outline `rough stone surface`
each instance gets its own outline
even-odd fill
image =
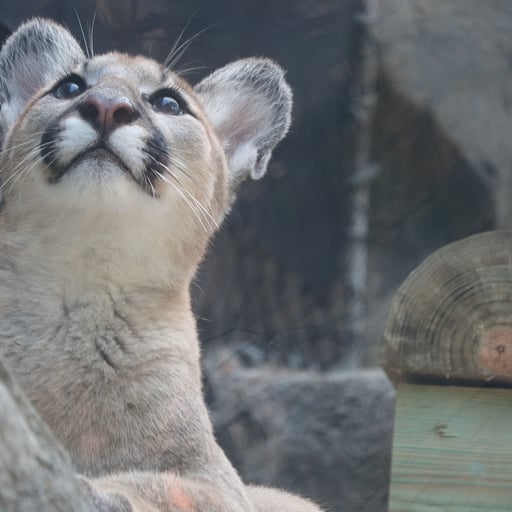
[[[294,372],[266,367],[255,369],[236,369],[229,360],[219,364],[209,380],[213,419],[219,441],[246,481],[265,485],[280,486],[312,498],[332,512],[387,512],[394,404],[394,390],[382,371],[372,370],[349,373],[324,374],[309,372]]]
[[[0,511],[6,512],[50,511],[61,512],[86,512],[92,510],[87,501],[73,472],[69,458],[23,395],[0,361]]]
[[[512,192],[512,147],[509,134],[512,130],[512,92],[509,86],[512,76],[512,8],[508,0],[492,0],[484,2],[477,0],[414,0],[405,2],[392,0],[369,0],[375,10],[374,34],[380,47],[383,72],[398,91],[422,110],[429,110],[447,137],[457,145],[471,163],[474,171],[479,173],[491,186],[496,195],[498,226],[503,227],[512,225],[512,204],[509,199]]]

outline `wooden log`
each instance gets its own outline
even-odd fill
[[[392,304],[383,339],[382,363],[392,380],[418,380],[424,378],[432,381],[489,382],[512,384],[512,231],[495,231],[476,235],[448,245],[433,254],[409,276],[398,291]]]
[[[383,366],[395,383],[397,390],[389,508],[390,512],[506,512],[512,509],[512,232],[496,231],[473,236],[446,246],[432,255],[409,276],[396,294],[385,329],[382,356]]]

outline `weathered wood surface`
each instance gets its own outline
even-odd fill
[[[41,511],[64,512],[84,512],[98,509],[89,504],[82,485],[74,474],[69,457],[59,445],[46,426],[15,384],[0,360],[0,511],[5,512],[37,512]]]
[[[487,388],[446,386],[399,384],[397,401],[389,512],[511,512],[512,506],[512,390]]]
[[[383,339],[382,364],[394,379],[425,376],[440,379],[512,383],[512,231],[494,231],[476,235],[448,245],[433,254],[411,273],[398,291],[393,301]]]

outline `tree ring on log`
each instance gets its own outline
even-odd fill
[[[394,297],[383,337],[382,363],[392,378],[420,379],[449,381],[490,382],[512,384],[512,231],[493,231],[472,236],[445,246],[430,256],[408,276]]]

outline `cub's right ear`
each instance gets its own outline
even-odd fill
[[[37,91],[73,70],[79,62],[85,59],[85,55],[77,42],[68,30],[51,20],[36,18],[21,25],[6,41],[0,53],[0,89],[1,127],[4,131],[12,125],[21,111],[30,99]]]

